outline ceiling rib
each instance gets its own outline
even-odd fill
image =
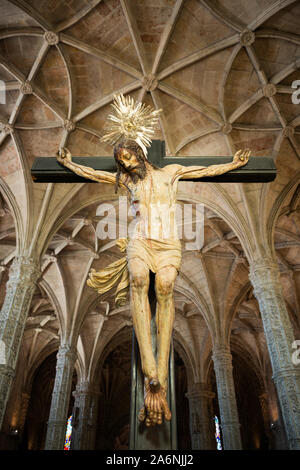
[[[122,8],[127,24],[130,33],[136,52],[142,71],[145,77],[149,72],[149,67],[146,53],[144,47],[144,45],[141,39],[138,29],[136,20],[130,7],[130,4],[128,0],[120,0]]]
[[[223,124],[223,120],[216,110],[204,104],[198,99],[193,98],[186,95],[180,91],[169,85],[163,82],[159,82],[158,87],[160,90],[178,100],[182,102],[202,114],[210,120],[220,125]]]
[[[78,22],[90,13],[102,0],[89,0],[89,3],[86,5],[79,11],[73,16],[70,18],[68,18],[57,25],[54,30],[57,33],[69,28]]]
[[[156,76],[158,69],[166,49],[171,37],[172,32],[175,26],[179,16],[182,7],[184,3],[184,0],[177,0],[173,9],[169,20],[166,24],[162,33],[156,54],[153,62],[152,69],[152,74]]]
[[[253,30],[257,29],[261,25],[283,9],[292,4],[296,2],[298,0],[278,0],[265,10],[259,15],[249,24],[248,25],[248,29]]]
[[[236,20],[231,19],[222,12],[216,8],[216,6],[212,4],[212,2],[209,3],[207,0],[199,0],[202,5],[213,15],[221,22],[230,28],[240,33],[244,30],[245,26],[245,25],[241,23]]]
[[[68,35],[64,33],[60,33],[60,41],[65,44],[75,48],[90,55],[94,56],[100,59],[106,63],[130,75],[134,78],[141,80],[143,76],[140,71],[122,61],[116,57],[106,52],[100,50],[88,44],[83,41]]]
[[[29,4],[24,0],[7,0],[11,3],[19,8],[29,16],[35,21],[46,31],[51,31],[54,29],[53,28],[52,24],[45,20],[45,18],[41,15]]]
[[[174,73],[207,57],[227,48],[237,44],[239,41],[239,35],[236,34],[228,38],[223,39],[215,43],[197,51],[175,62],[171,65],[159,72],[157,78],[161,80]]]

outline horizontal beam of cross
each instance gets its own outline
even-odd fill
[[[276,168],[272,157],[259,157],[251,156],[248,162],[245,166],[221,175],[212,177],[206,177],[199,179],[189,179],[188,181],[249,183],[252,182],[261,183],[273,181],[276,177]],[[34,162],[31,171],[32,178],[36,182],[72,183],[77,182],[84,183],[90,181],[77,175],[67,168],[59,164],[55,157],[37,157]],[[148,152],[148,160],[160,168],[170,164],[178,164],[186,166],[197,165],[206,167],[212,165],[224,164],[231,162],[233,157],[205,157],[166,157],[165,152],[164,141],[154,140],[151,147]],[[73,157],[72,159],[75,163],[91,167],[96,170],[100,170],[112,172],[116,172],[116,167],[114,157]]]

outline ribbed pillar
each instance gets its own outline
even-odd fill
[[[294,336],[290,320],[282,293],[279,270],[277,262],[272,259],[263,259],[250,263],[250,279],[254,288],[254,293],[259,303],[260,310],[273,373],[273,379],[276,387],[282,414],[290,449],[300,449],[300,371],[299,366],[293,364],[292,360]]]
[[[56,373],[54,386],[52,394],[52,398],[49,419],[47,425],[47,433],[45,446],[45,450],[62,450],[64,446],[64,442],[66,431],[67,417],[71,393],[71,388],[75,362],[77,357],[75,351],[66,345],[62,345],[59,349],[57,356]]]
[[[37,280],[40,274],[39,268],[39,264],[35,259],[21,256],[15,258],[10,269],[9,278],[6,287],[6,295],[0,315],[0,339],[2,350],[2,357],[4,351],[4,357],[0,364],[0,428],[1,428],[11,388],[12,381],[14,376],[20,347],[27,317]]]
[[[75,398],[73,417],[71,443],[71,450],[94,450],[95,446],[95,434],[98,415],[98,405],[100,393],[93,390],[88,382],[83,382],[76,387],[76,391],[72,393]]]
[[[220,412],[220,418],[224,448],[226,450],[241,450],[242,448],[239,419],[238,414],[235,392],[232,369],[232,356],[229,348],[223,347],[215,347],[213,353],[213,359],[216,378],[218,396],[218,400]]]
[[[215,394],[205,389],[205,385],[201,383],[195,383],[186,394],[189,401],[190,421],[190,428],[192,447],[193,450],[216,450],[216,443],[214,437],[214,430],[213,417],[210,413],[211,408],[211,402],[215,395]]]

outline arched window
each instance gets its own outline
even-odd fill
[[[215,437],[217,445],[217,450],[222,450],[222,446],[221,439],[220,429],[219,420],[217,416],[214,417],[215,427]]]
[[[72,431],[72,415],[68,418],[67,423],[67,427],[65,439],[64,450],[70,450],[71,437]]]

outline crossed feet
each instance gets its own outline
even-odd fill
[[[145,376],[144,388],[145,386],[144,397],[144,407],[142,407],[139,413],[139,419],[141,422],[145,422],[146,426],[153,426],[156,424],[162,424],[163,417],[164,415],[165,420],[170,421],[171,419],[171,414],[166,397],[166,388],[162,387],[158,379],[149,379]]]

